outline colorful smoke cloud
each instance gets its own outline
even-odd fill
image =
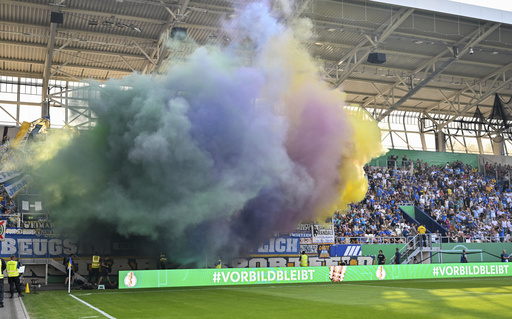
[[[109,230],[127,237],[136,236],[148,237],[158,242],[173,259],[183,262],[198,261],[206,254],[229,253],[235,255],[253,249],[275,232],[291,230],[300,222],[322,220],[336,210],[364,197],[368,186],[361,167],[373,157],[381,154],[380,132],[375,123],[365,120],[362,113],[347,113],[341,106],[343,102],[341,92],[330,90],[319,77],[319,68],[298,41],[311,33],[311,21],[304,19],[295,21],[290,25],[278,21],[286,21],[289,4],[279,13],[273,12],[265,1],[246,5],[237,18],[226,23],[226,30],[237,30],[231,37],[236,40],[227,47],[198,46],[185,63],[176,64],[160,76],[131,75],[123,79],[91,84],[100,95],[89,102],[98,119],[95,127],[76,136],[36,172],[39,182],[43,184],[49,208],[62,231],[82,235],[99,225],[109,225]]]

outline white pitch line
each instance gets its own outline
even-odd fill
[[[98,308],[97,308],[86,302],[75,296],[71,294],[69,295],[74,298],[92,309],[95,310],[100,313],[106,317],[110,319],[116,319],[116,318],[106,313]]]

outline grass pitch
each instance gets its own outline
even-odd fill
[[[95,290],[71,291],[73,295],[89,305],[87,305],[68,295],[66,291],[41,291],[37,294],[27,294],[24,300],[27,309],[32,319],[61,318],[255,318],[453,318],[512,318],[512,277],[495,278],[432,280],[382,281],[351,283],[298,284],[290,285],[267,285],[162,289],[120,290]]]

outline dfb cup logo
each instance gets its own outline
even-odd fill
[[[376,277],[380,280],[382,280],[386,277],[386,273],[383,267],[384,266],[379,266],[376,273]]]
[[[342,282],[344,278],[345,273],[347,268],[346,266],[330,266],[330,271],[329,278],[330,278],[332,282]]]
[[[127,287],[131,288],[135,286],[137,282],[137,278],[135,276],[133,272],[129,272],[124,279],[124,283]]]

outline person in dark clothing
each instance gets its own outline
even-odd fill
[[[507,253],[506,255],[506,250],[503,250],[503,253],[501,255],[501,261],[503,262],[507,262],[509,261],[509,257]]]
[[[463,250],[463,252],[461,256],[461,263],[467,263],[469,262],[466,254],[466,250]]]
[[[0,270],[0,308],[3,308],[4,306],[3,302],[4,298],[4,272],[6,269],[6,263],[4,259],[2,258],[0,258],[1,265]]]
[[[401,254],[398,247],[397,246],[394,259],[394,263],[397,264],[401,264]]]
[[[100,275],[101,274],[100,278],[98,282],[98,285],[100,285],[102,281],[103,277],[106,277],[110,285],[111,284],[112,284],[109,277],[109,274],[111,271],[113,263],[113,260],[109,257],[107,256],[106,258],[102,259],[100,263],[101,269]]]
[[[378,264],[381,265],[385,264],[386,259],[385,255],[384,255],[382,250],[379,250],[379,253],[377,257],[378,261]]]

